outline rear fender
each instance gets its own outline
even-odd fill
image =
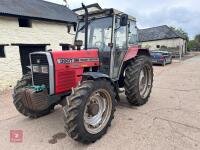
[[[124,68],[126,68],[126,67],[129,63],[129,62],[135,58],[137,56],[145,55],[146,56],[151,57],[150,52],[148,49],[143,49],[136,47],[133,47],[129,48],[124,58],[124,60],[122,66],[120,70],[120,75],[124,72]]]
[[[134,47],[130,47],[127,52],[125,56],[123,61],[125,62],[129,60],[134,58],[137,54],[139,50],[140,49],[136,46]]]
[[[124,58],[123,64],[122,65],[120,69],[119,80],[119,86],[122,87],[124,86],[124,72],[127,67],[127,66],[130,62],[132,60],[137,56],[145,55],[149,57],[150,57],[150,51],[148,49],[144,49],[137,47],[139,46],[133,46],[135,47],[130,47],[127,52]]]
[[[150,51],[147,49],[143,49],[136,47],[130,47],[127,52],[124,58],[124,62],[125,62],[134,58],[138,55],[143,55],[150,56]]]

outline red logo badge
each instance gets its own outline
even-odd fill
[[[10,142],[13,143],[22,143],[23,141],[23,131],[21,130],[10,130]]]

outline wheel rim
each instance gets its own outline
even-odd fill
[[[110,95],[107,90],[101,89],[92,93],[87,102],[84,112],[84,125],[87,131],[92,134],[96,134],[100,132],[107,124],[110,118],[112,107],[112,99]]]
[[[140,96],[144,99],[147,97],[149,93],[152,86],[152,72],[149,66],[144,66],[140,73],[139,80],[139,88]]]

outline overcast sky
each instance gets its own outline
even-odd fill
[[[189,34],[190,38],[192,38],[198,33],[200,33],[200,1],[198,0],[67,0],[68,2],[69,7],[72,9],[79,7],[81,7],[81,2],[84,2],[86,5],[94,3],[99,3],[100,6],[104,8],[115,8],[130,14],[135,17],[137,18],[137,24],[139,28],[144,28],[156,26],[163,25],[173,26],[179,28],[183,28]],[[63,4],[63,0],[47,0],[45,1],[50,1],[56,3]]]

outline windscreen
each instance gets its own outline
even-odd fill
[[[106,18],[102,18],[96,19],[94,18],[89,21],[88,30],[88,49],[98,48],[101,51],[109,51],[110,49],[111,48],[107,45],[110,43],[111,43],[112,23],[112,17],[104,17]],[[84,44],[85,42],[85,23],[80,21],[76,38],[76,40],[82,40]],[[84,45],[80,48],[83,49],[84,49]]]

